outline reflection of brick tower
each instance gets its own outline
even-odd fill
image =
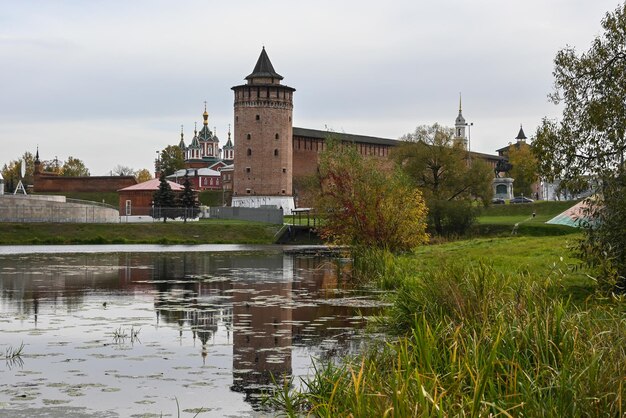
[[[285,255],[280,258],[273,256],[256,258],[247,264],[239,263],[232,266],[243,271],[255,267],[248,277],[240,276],[239,280],[233,282],[232,294],[233,306],[233,381],[232,390],[246,394],[246,400],[254,404],[260,400],[261,393],[272,388],[272,375],[279,383],[283,376],[292,376],[292,311],[290,305],[293,287],[293,262],[291,256]],[[266,277],[262,275],[266,270]]]
[[[258,207],[268,205],[282,208],[287,214],[294,206],[292,191],[292,123],[293,93],[296,89],[280,84],[282,76],[275,72],[264,47],[253,71],[246,79],[248,84],[232,87],[235,96],[234,105],[234,134],[235,138],[233,199],[232,206]]]

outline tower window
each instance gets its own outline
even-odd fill
[[[247,156],[251,156],[252,155],[252,151],[249,147],[247,150]]]
[[[277,132],[275,135],[275,139],[279,139],[279,135]]]
[[[257,114],[255,119],[258,121],[259,119],[260,121],[260,115]]]
[[[250,173],[251,171],[250,167],[246,167],[245,171],[247,172],[245,173]]]
[[[284,173],[286,173],[286,168],[283,168],[282,171]]]
[[[280,193],[285,194],[285,190],[284,189],[280,191],[282,192]]]
[[[238,122],[238,116],[235,116],[235,122]]]
[[[274,156],[278,156],[279,154],[279,153],[278,149],[275,149],[274,152]]]
[[[246,139],[250,140],[251,138],[251,134],[248,133],[246,137]]]
[[[251,189],[246,189],[246,193],[249,194],[251,193]]]

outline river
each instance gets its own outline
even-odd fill
[[[286,254],[281,246],[244,246],[230,245],[190,246],[135,245],[129,246],[0,246],[0,416],[23,417],[136,417],[191,416],[274,416],[260,404],[261,394],[271,386],[271,376],[294,376],[296,383],[310,372],[312,358],[327,361],[361,351],[366,341],[361,330],[367,316],[376,313],[381,305],[374,291],[354,288],[342,279],[348,266],[340,260],[314,256]],[[21,356],[10,356],[23,345]]]

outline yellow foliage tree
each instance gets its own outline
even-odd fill
[[[420,191],[412,186],[404,174],[399,170],[390,169],[383,161],[375,157],[363,157],[356,150],[354,146],[330,140],[327,148],[320,157],[319,176],[321,187],[320,197],[317,201],[317,210],[327,216],[321,232],[323,237],[336,244],[385,249],[391,251],[406,251],[427,242],[426,223],[427,209]]]
[[[147,169],[144,168],[139,170],[135,173],[135,177],[138,183],[141,183],[152,179],[153,177],[151,172]]]
[[[512,164],[512,168],[509,174],[514,180],[514,185],[515,195],[531,196],[533,193],[532,186],[537,180],[538,163],[537,159],[533,153],[530,145],[523,143],[510,145],[508,152],[508,161]]]

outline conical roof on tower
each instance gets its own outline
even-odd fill
[[[183,150],[185,150],[186,146],[185,148],[184,137],[183,126],[181,125],[180,141],[178,146]]]
[[[275,71],[271,62],[266,52],[264,46],[255,66],[252,73],[244,78],[247,80],[254,78],[274,78],[280,80],[284,78]]]
[[[234,148],[233,144],[231,140],[231,137],[230,126],[229,124],[228,138],[226,143],[223,148],[224,149],[230,149]]]
[[[518,140],[523,140],[527,139],[527,138],[524,132],[521,123],[520,125],[520,129],[516,138],[514,138]]]

